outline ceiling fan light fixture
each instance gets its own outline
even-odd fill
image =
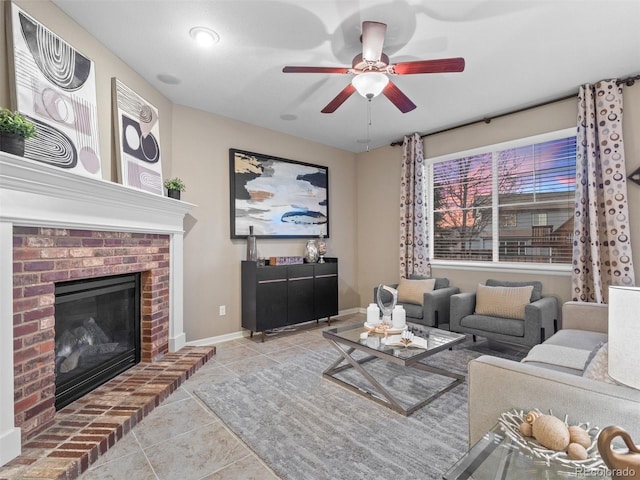
[[[364,72],[356,75],[352,80],[352,84],[360,95],[370,100],[378,95],[382,92],[389,82],[388,76],[379,72]]]

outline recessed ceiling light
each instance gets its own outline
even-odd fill
[[[161,73],[156,76],[156,77],[160,82],[171,85],[176,85],[180,83],[181,81],[180,79],[170,74]]]
[[[363,138],[365,139],[357,139],[356,142],[360,144],[366,144],[370,143],[371,139],[367,138]]]
[[[208,47],[218,43],[220,39],[219,33],[205,27],[195,27],[190,30],[190,36],[195,39],[199,46]]]
[[[298,118],[297,115],[291,114],[283,114],[279,117],[283,120],[288,121],[292,121],[297,119]]]

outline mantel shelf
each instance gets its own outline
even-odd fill
[[[195,205],[163,196],[134,189],[117,183],[75,174],[64,169],[0,152],[0,220],[10,221],[17,225],[33,225],[60,226],[77,228],[116,229],[124,231],[168,232],[183,231],[183,218]]]

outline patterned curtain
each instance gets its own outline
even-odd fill
[[[430,276],[429,268],[428,251],[426,240],[426,220],[423,147],[420,135],[416,133],[411,136],[405,136],[403,144],[403,160],[401,174],[400,212],[400,278],[406,278],[412,274]]]
[[[572,288],[573,300],[601,303],[607,303],[609,285],[634,286],[635,277],[631,251],[626,174],[622,130],[623,101],[622,88],[613,80],[599,82],[594,86],[588,84],[581,87],[578,98],[578,125],[576,163],[576,180]]]

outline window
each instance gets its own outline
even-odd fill
[[[565,130],[427,160],[425,168],[429,180],[430,236],[431,257],[435,259],[498,262],[571,263],[575,183],[576,129]]]

